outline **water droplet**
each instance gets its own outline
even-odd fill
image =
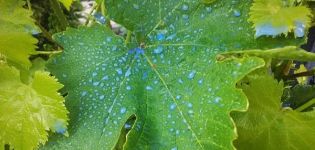
[[[200,16],[201,19],[204,19],[205,18],[205,14],[202,13]]]
[[[168,40],[172,40],[176,37],[176,33],[171,35],[170,35],[165,39]]]
[[[241,16],[241,12],[238,10],[233,10],[233,15],[236,17],[240,17]]]
[[[203,79],[199,79],[201,80],[198,80],[198,84],[201,85],[203,83]]]
[[[95,13],[94,16],[97,21],[102,24],[105,24],[106,22],[106,18],[100,13]]]
[[[118,75],[122,75],[122,73],[123,73],[121,68],[117,68],[119,69],[116,69],[116,71]]]
[[[179,135],[180,133],[180,131],[178,130],[176,130],[176,135]]]
[[[98,73],[94,72],[92,74],[93,77],[97,76],[97,74]]]
[[[148,73],[146,72],[144,72],[142,78],[143,80],[147,79],[148,75]]]
[[[102,100],[106,97],[103,95],[102,95],[98,98],[101,100]]]
[[[161,41],[165,39],[165,35],[162,33],[158,33],[156,38],[157,38],[158,41]]]
[[[131,90],[131,86],[127,86],[126,88],[127,90]]]
[[[64,134],[66,132],[66,128],[63,122],[59,120],[55,122],[54,126],[57,133]]]
[[[303,37],[305,34],[305,28],[306,28],[304,23],[300,22],[301,21],[297,21],[295,22],[296,28],[294,30],[295,36],[298,37]]]
[[[189,110],[188,113],[189,115],[190,113],[190,115],[194,113],[193,110]]]
[[[181,99],[181,97],[182,96],[178,95],[176,97],[177,100]]]
[[[187,4],[183,4],[182,6],[182,10],[185,11],[186,11],[190,8],[189,7]]]
[[[112,40],[112,38],[111,37],[107,37],[106,40],[107,42],[111,42]]]
[[[102,80],[108,80],[109,78],[107,75],[103,77]]]
[[[183,82],[184,81],[180,78],[179,80],[178,78],[178,82],[182,84]]]
[[[82,97],[87,95],[87,91],[82,91],[81,95]]]
[[[125,130],[126,129],[131,129],[131,125],[127,123],[124,125]]]
[[[183,14],[182,17],[184,20],[188,20],[189,18],[189,16],[187,14]]]
[[[206,7],[206,11],[209,13],[213,12],[212,11],[212,7]]]
[[[188,74],[188,79],[193,79],[195,77],[196,73],[196,71],[194,70],[192,71]]]
[[[188,103],[187,106],[190,108],[192,108],[193,104],[192,106],[192,103]]]
[[[172,150],[177,150],[177,147],[173,147],[173,148],[170,149]]]
[[[150,91],[150,90],[154,89],[150,86],[146,86],[146,90]]]
[[[124,107],[123,106],[120,110],[120,113],[123,114],[128,110]]]
[[[139,5],[135,4],[133,4],[133,8],[138,10],[140,8]]]
[[[154,48],[154,53],[157,54],[159,54],[163,52],[163,47],[162,46],[158,46],[155,50]]]
[[[93,82],[93,86],[98,86],[100,82]]]
[[[170,105],[170,109],[173,110],[176,108],[176,104],[174,103]]]
[[[221,97],[216,97],[214,100],[215,103],[219,103],[222,99]]]
[[[131,74],[131,69],[129,67],[125,74],[125,77],[129,77]]]

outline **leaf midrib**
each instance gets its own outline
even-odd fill
[[[180,113],[180,115],[183,119],[187,121],[186,125],[188,125],[188,128],[189,126],[191,132],[193,132],[193,134],[192,134],[195,138],[197,142],[201,149],[205,150],[204,146],[202,144],[200,139],[198,138],[196,133],[191,125],[184,115],[183,112],[179,106],[172,92],[171,92],[164,79],[158,71],[154,66],[154,65],[150,59],[147,55],[143,54],[146,60],[149,64],[151,68],[156,74],[161,81],[163,85],[164,86],[171,97],[172,100],[176,106],[176,110]],[[212,144],[221,148],[225,148],[212,141],[210,141]]]

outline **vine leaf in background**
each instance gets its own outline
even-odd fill
[[[294,6],[294,1],[272,0],[254,0],[253,5],[251,8],[249,21],[253,22],[256,32],[255,36],[258,37],[266,35],[267,36],[272,36],[274,37],[283,34],[287,35],[289,32],[294,31],[295,37],[303,37],[307,28],[310,27],[312,13],[311,13],[310,9],[305,6]]]
[[[299,112],[291,110],[281,110],[280,102],[284,87],[282,82],[278,83],[272,76],[267,73],[252,73],[245,78],[240,87],[249,99],[249,108],[247,112],[238,112],[231,114],[236,124],[238,132],[238,138],[235,142],[235,146],[240,150],[245,149],[284,149],[288,150],[293,149],[313,149],[313,140],[315,137],[315,111],[305,112]]]
[[[309,85],[297,85],[293,87],[285,90],[283,98],[284,105],[288,106],[294,109],[296,109],[312,99],[315,98],[315,86]]]
[[[6,144],[10,144],[10,148],[19,150],[24,149],[33,149],[38,147],[39,143],[44,144],[48,139],[48,135],[47,131],[52,130],[50,131],[66,134],[67,119],[67,111],[64,105],[64,98],[56,91],[63,87],[60,83],[57,82],[55,78],[51,77],[48,72],[36,72],[32,81],[29,85],[26,85],[20,81],[20,74],[18,70],[5,64],[0,64],[0,117],[0,144],[2,148]]]
[[[29,60],[29,56],[36,53],[35,48],[36,48],[35,44],[37,43],[37,38],[32,37],[32,33],[37,33],[37,28],[31,18],[32,12],[21,7],[26,3],[20,0],[12,0],[8,1],[4,0],[0,0],[0,29],[1,27],[0,36],[0,53],[4,55],[9,63],[21,68],[27,69],[31,66],[31,62]]]
[[[65,7],[67,10],[70,10],[70,8],[74,0],[59,0]]]
[[[240,3],[228,0],[217,1],[209,5],[198,1],[163,0],[157,1],[146,0],[142,1],[108,0],[106,4],[109,17],[135,33],[137,42],[126,45],[123,38],[114,34],[109,28],[99,25],[71,29],[55,35],[54,39],[64,48],[64,52],[55,57],[48,65],[49,70],[65,85],[64,90],[68,92],[66,103],[70,113],[69,139],[57,135],[51,137],[50,142],[41,149],[114,149],[123,128],[130,129],[126,137],[126,141],[123,145],[124,149],[233,149],[232,141],[236,138],[236,130],[229,113],[233,110],[240,110],[244,111],[247,107],[247,99],[241,91],[235,88],[236,82],[252,71],[265,65],[264,60],[256,57],[246,57],[219,62],[216,61],[216,54],[233,50],[254,49],[267,49],[291,45],[297,46],[304,42],[303,38],[298,39],[284,38],[263,38],[256,40],[246,15],[249,11],[251,0]],[[136,119],[133,124],[129,124],[127,120],[134,115]]]

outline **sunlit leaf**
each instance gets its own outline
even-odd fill
[[[294,6],[293,1],[277,0],[255,0],[251,8],[249,21],[251,21],[254,25],[256,32],[255,36],[258,37],[266,35],[267,36],[272,36],[274,37],[283,34],[287,35],[290,32],[294,31],[295,37],[303,37],[311,22],[311,17],[312,15],[310,10],[305,6]]]
[[[31,64],[29,60],[29,56],[36,53],[35,48],[36,48],[35,44],[38,43],[36,39],[32,37],[32,33],[36,33],[37,29],[32,19],[31,18],[32,12],[21,7],[26,3],[21,0],[0,0],[0,30],[1,28],[0,35],[0,52],[6,56],[7,61],[19,67],[27,68],[31,66]]]
[[[46,72],[36,72],[33,80],[30,85],[26,85],[21,82],[20,79],[19,71],[4,64],[0,64],[0,129],[0,147],[4,147],[5,144],[9,144],[11,148],[16,150],[33,149],[37,147],[40,143],[44,144],[47,140],[48,135],[47,131],[51,131],[66,134],[67,116],[67,111],[64,105],[64,98],[56,92],[63,86]]]
[[[67,8],[65,9],[70,10],[70,8],[74,0],[58,0]]]

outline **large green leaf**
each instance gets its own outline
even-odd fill
[[[315,136],[315,111],[301,113],[291,110],[281,110],[281,106],[280,103],[283,90],[283,83],[280,83],[267,73],[260,73],[248,75],[246,79],[240,87],[242,88],[249,100],[249,108],[247,112],[239,112],[232,115],[237,127],[239,138],[235,141],[235,145],[239,150],[256,149],[262,149],[266,150],[275,149],[279,150],[302,149],[313,149],[313,143]]]
[[[36,26],[31,18],[32,12],[21,7],[26,3],[21,0],[9,0],[11,1],[4,0],[0,0],[0,30],[1,28],[0,35],[0,53],[4,54],[9,62],[19,67],[27,68],[31,66],[31,62],[29,60],[29,56],[36,53],[35,49],[36,47],[37,40],[33,37],[31,33],[36,31]]]
[[[64,91],[69,92],[66,103],[70,111],[70,117],[69,138],[54,136],[49,144],[42,148],[51,149],[112,149],[118,140],[122,128],[132,128],[128,134],[124,148],[131,149],[233,149],[232,141],[236,138],[235,128],[228,113],[233,110],[245,110],[247,105],[246,98],[241,91],[235,88],[235,83],[251,71],[264,65],[263,60],[255,57],[245,57],[241,59],[233,59],[223,62],[216,62],[215,56],[219,53],[231,50],[252,49],[264,49],[292,45],[296,45],[305,40],[279,39],[262,38],[256,42],[254,33],[246,20],[250,2],[238,3],[227,0],[218,1],[209,6],[203,3],[188,1],[153,1],[145,0],[140,2],[115,0],[116,1],[106,1],[108,13],[117,21],[137,33],[139,41],[130,45],[138,45],[134,47],[125,46],[124,39],[116,35],[110,30],[102,26],[82,27],[78,29],[69,29],[65,32],[55,35],[56,41],[64,47],[64,53],[56,57],[49,65],[50,70],[66,85]],[[136,117],[135,125],[131,126],[125,122],[132,116]]]
[[[1,63],[0,66],[0,126],[0,147],[3,148],[5,144],[9,144],[11,149],[20,150],[28,150],[37,148],[40,143],[43,144],[47,141],[48,137],[47,131],[51,130],[52,132],[66,133],[67,117],[67,111],[64,105],[64,98],[56,91],[64,86],[57,82],[55,78],[49,76],[49,73],[39,71],[35,73],[32,82],[28,85],[23,84],[20,80],[20,72],[14,68]]]

